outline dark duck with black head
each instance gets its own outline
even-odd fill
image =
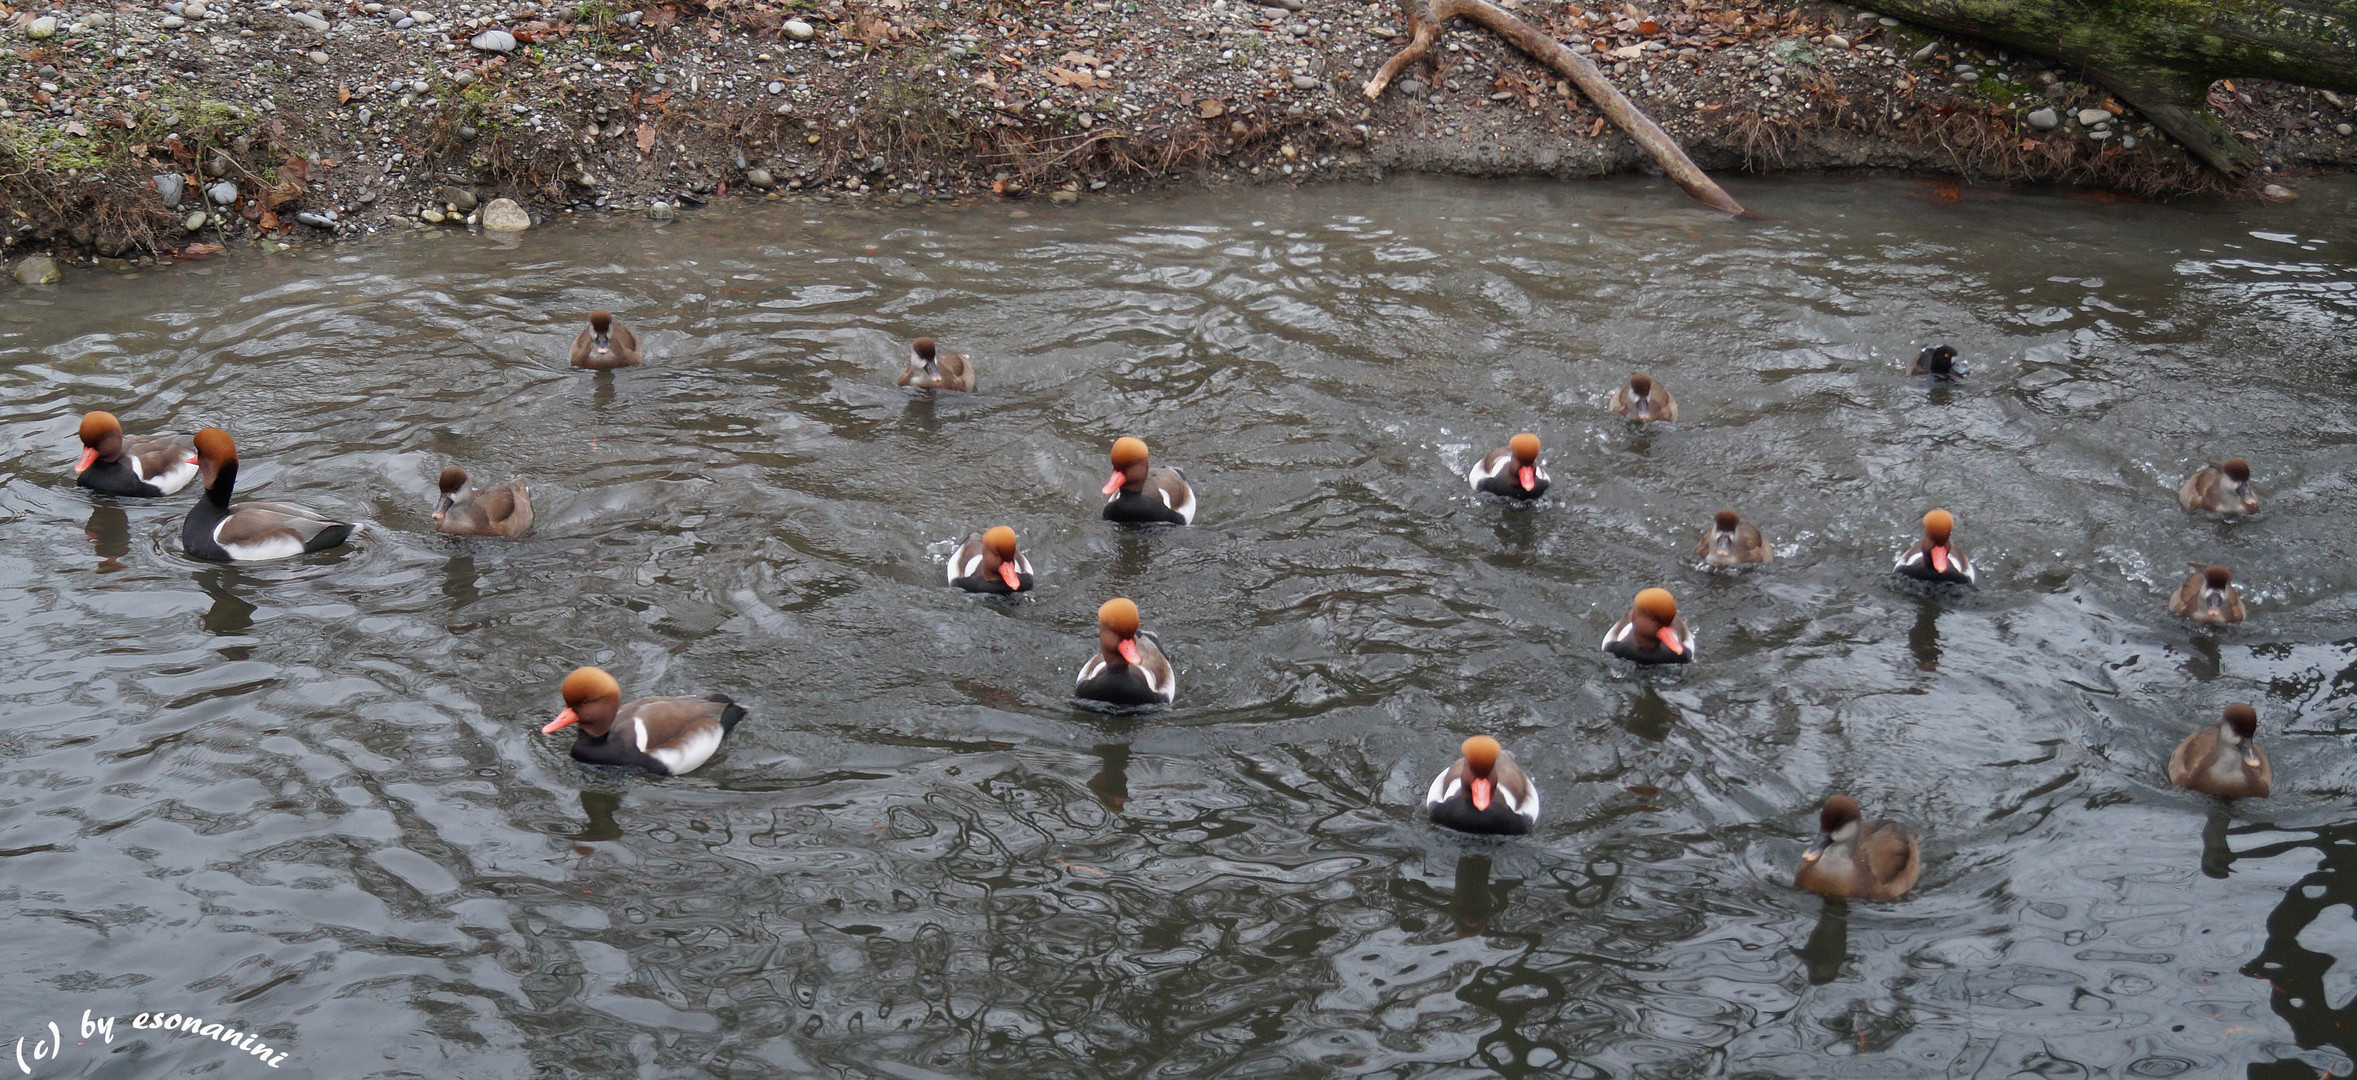
[[[300,506],[271,502],[252,502],[230,505],[238,470],[237,448],[228,433],[216,427],[200,430],[194,437],[205,494],[190,510],[182,527],[182,546],[193,557],[215,561],[251,561],[279,559],[340,546],[348,540],[352,524],[333,521]]]
[[[1967,374],[1964,365],[1953,348],[1943,343],[1925,348],[1910,362],[1906,374],[1910,376],[1929,376],[1942,380],[1960,378]]]
[[[174,436],[126,437],[117,417],[106,411],[87,412],[80,424],[78,434],[84,448],[76,464],[76,485],[109,494],[134,497],[160,497],[178,491],[199,475],[198,460],[193,442]]]
[[[1181,470],[1150,467],[1147,443],[1134,437],[1122,437],[1114,443],[1110,456],[1114,471],[1102,490],[1107,499],[1102,516],[1109,521],[1136,524],[1190,524],[1196,512],[1196,497]]]
[[[1429,786],[1425,805],[1429,819],[1438,825],[1464,832],[1493,835],[1524,835],[1532,831],[1540,813],[1541,798],[1528,776],[1493,737],[1475,736],[1463,741],[1460,759],[1439,774]]]
[[[1539,462],[1540,440],[1534,433],[1521,433],[1512,437],[1507,446],[1494,449],[1468,470],[1467,480],[1474,491],[1523,500],[1534,500],[1542,496],[1551,484],[1551,479]]]
[[[582,667],[569,674],[560,687],[566,708],[540,730],[547,735],[578,724],[570,756],[586,763],[633,769],[660,775],[685,775],[709,761],[735,726],[746,716],[746,710],[725,696],[689,697],[652,697],[623,702],[618,682],[601,668]]]
[[[1100,651],[1081,668],[1076,685],[1077,697],[1123,706],[1167,705],[1175,696],[1175,674],[1152,632],[1140,631],[1140,614],[1133,601],[1117,597],[1102,604],[1099,611]]]

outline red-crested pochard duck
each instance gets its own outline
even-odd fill
[[[546,735],[579,724],[570,755],[581,762],[636,769],[660,775],[685,775],[707,762],[718,750],[725,736],[745,717],[747,711],[722,694],[703,697],[652,697],[623,702],[618,682],[601,668],[581,667],[568,675],[560,688],[566,708],[540,730]]]
[[[1463,741],[1460,759],[1441,772],[1429,785],[1425,807],[1431,822],[1463,832],[1498,835],[1523,835],[1533,830],[1541,809],[1541,797],[1523,769],[1490,736],[1474,736]]]
[[[84,448],[76,464],[77,485],[117,496],[156,497],[175,493],[198,475],[198,460],[192,442],[175,436],[146,436],[127,439],[116,416],[106,411],[91,411],[82,418],[78,434]]]
[[[2222,625],[2243,622],[2246,615],[2245,605],[2234,585],[2230,570],[2222,566],[2188,563],[2197,571],[2185,580],[2171,597],[2169,608],[2172,614],[2205,624]]]
[[[1103,513],[1105,520],[1126,523],[1190,524],[1196,512],[1196,498],[1182,471],[1175,468],[1150,468],[1146,443],[1138,438],[1124,436],[1115,442],[1110,453],[1114,472],[1101,491],[1107,498]]]
[[[968,357],[963,354],[937,352],[935,340],[929,337],[921,337],[912,342],[912,356],[897,383],[901,387],[969,392],[975,387],[975,373]]]
[[[1954,516],[1944,509],[1934,509],[1923,516],[1923,538],[1898,556],[1893,569],[1904,576],[1921,581],[1977,585],[1977,570],[1961,550],[1952,543]]]
[[[2209,463],[2189,476],[2180,488],[2179,497],[2182,508],[2189,512],[2210,512],[2229,515],[2253,514],[2260,508],[2257,496],[2250,486],[2250,467],[2245,459],[2231,458],[2221,463]]]
[[[950,558],[947,571],[948,584],[966,591],[1002,595],[1031,590],[1034,584],[1034,573],[1028,558],[1018,551],[1016,534],[1010,526],[996,526],[987,531],[971,534]]]
[[[1794,879],[1795,885],[1818,895],[1839,898],[1889,900],[1902,896],[1916,883],[1922,866],[1918,840],[1902,825],[1883,819],[1864,820],[1859,805],[1847,796],[1835,795],[1826,800],[1820,814],[1820,833],[1804,853]]]
[[[607,370],[641,364],[643,358],[642,349],[634,333],[606,311],[595,311],[589,315],[589,325],[580,331],[571,347],[570,360],[572,366],[596,370]]]
[[[2268,796],[2272,788],[2271,765],[2263,750],[2254,742],[2258,719],[2254,708],[2245,702],[2227,705],[2220,722],[2189,735],[2174,751],[2167,770],[2174,785],[2225,798],[2255,798]]]
[[[1601,648],[1612,655],[1643,664],[1690,664],[1695,654],[1694,635],[1680,615],[1674,597],[1665,588],[1646,588],[1636,595],[1631,610],[1615,623],[1602,642]]]
[[[1467,480],[1474,491],[1527,500],[1537,499],[1549,488],[1552,479],[1538,461],[1541,446],[1539,438],[1530,432],[1514,435],[1508,445],[1491,451],[1468,471]]]
[[[1723,509],[1715,513],[1713,523],[1705,531],[1693,554],[1707,566],[1732,568],[1750,565],[1763,565],[1771,561],[1772,553],[1759,531],[1752,525],[1742,521],[1738,513],[1731,509]]]
[[[1175,695],[1175,674],[1152,632],[1139,630],[1140,616],[1135,603],[1122,597],[1106,601],[1099,610],[1100,651],[1080,669],[1075,694],[1081,698],[1126,706],[1168,704]]]
[[[1676,421],[1678,410],[1674,397],[1652,377],[1643,373],[1633,373],[1627,382],[1614,393],[1608,405],[1611,412],[1625,416],[1633,421]]]
[[[182,545],[192,557],[216,561],[247,561],[277,559],[332,548],[346,543],[353,525],[332,521],[301,507],[276,502],[249,502],[230,506],[238,469],[236,446],[227,431],[208,427],[196,433],[194,441],[205,493],[184,518]]]
[[[438,532],[449,534],[497,536],[511,538],[522,537],[532,526],[533,514],[526,484],[519,479],[477,491],[462,468],[451,466],[442,471],[439,480],[440,494],[433,515]]]
[[[1912,376],[1929,376],[1943,380],[1963,377],[1967,373],[1955,350],[1945,343],[1924,348],[1910,363],[1905,374]]]

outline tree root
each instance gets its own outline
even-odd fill
[[[1484,0],[1426,0],[1428,7],[1419,8],[1416,0],[1398,0],[1411,34],[1408,44],[1383,65],[1363,89],[1370,101],[1377,99],[1396,76],[1410,64],[1426,56],[1447,19],[1461,17],[1490,30],[1526,54],[1548,65],[1573,83],[1609,119],[1625,132],[1696,200],[1728,213],[1742,215],[1747,212],[1690,159],[1677,142],[1637,107],[1593,64],[1516,16]]]

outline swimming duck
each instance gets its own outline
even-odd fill
[[[1497,740],[1488,736],[1474,736],[1463,741],[1460,759],[1441,772],[1429,786],[1425,807],[1432,822],[1462,832],[1499,835],[1522,835],[1531,832],[1539,815],[1542,800],[1526,773],[1503,750]]]
[[[632,331],[616,321],[608,311],[595,311],[589,315],[589,326],[580,331],[572,345],[570,357],[571,366],[599,370],[607,370],[641,364],[643,356],[640,344]]]
[[[1135,437],[1122,437],[1112,446],[1111,457],[1114,472],[1101,491],[1108,498],[1103,513],[1105,520],[1127,523],[1191,524],[1196,508],[1196,499],[1182,471],[1174,468],[1149,468],[1147,444]]]
[[[1018,552],[1016,534],[1009,526],[996,526],[987,531],[971,534],[949,560],[947,572],[948,584],[966,591],[1003,595],[1031,590],[1034,583],[1033,571],[1027,557]]]
[[[1099,610],[1100,652],[1084,664],[1077,679],[1076,696],[1117,705],[1169,704],[1175,693],[1175,675],[1154,634],[1139,630],[1139,612],[1134,602],[1120,597],[1105,602]]]
[[[2191,734],[2176,748],[2169,762],[2168,773],[2174,785],[2226,798],[2253,798],[2269,796],[2272,786],[2271,763],[2254,740],[2257,722],[2256,710],[2246,702],[2227,705],[2220,722]]]
[[[1820,833],[1804,853],[1794,879],[1795,886],[1826,897],[1883,900],[1897,899],[1915,885],[1922,866],[1918,841],[1904,826],[1887,820],[1862,820],[1860,806],[1847,796],[1835,795],[1826,800],[1820,814]]]
[[[1977,585],[1977,571],[1963,552],[1952,544],[1953,515],[1943,509],[1934,509],[1923,516],[1924,537],[1897,558],[1893,569],[1903,576],[1922,581]]]
[[[974,371],[966,354],[937,353],[935,341],[927,336],[913,341],[911,359],[898,381],[898,386],[969,392],[975,387]]]
[[[518,479],[477,492],[464,469],[453,466],[444,469],[439,478],[440,496],[433,514],[439,532],[447,534],[483,535],[513,538],[523,536],[531,527],[533,516],[527,485]]]
[[[1674,597],[1665,588],[1646,588],[1636,595],[1631,610],[1614,624],[1601,643],[1601,648],[1612,655],[1643,664],[1684,664],[1694,660],[1694,635],[1678,612]]]
[[[1959,360],[1956,350],[1944,343],[1925,348],[1909,364],[1906,374],[1910,376],[1932,376],[1939,379],[1959,378],[1967,374],[1964,364]]]
[[[2222,566],[2188,563],[2197,570],[2184,581],[2171,598],[2170,609],[2172,614],[2206,624],[2223,625],[2243,622],[2247,611],[2238,591],[2233,584],[2230,570]]]
[[[1507,446],[1494,449],[1469,470],[1467,478],[1473,490],[1530,501],[1543,495],[1550,485],[1550,478],[1538,461],[1541,440],[1534,434],[1523,433],[1514,435]]]
[[[1608,406],[1611,412],[1626,416],[1633,421],[1675,421],[1677,417],[1677,405],[1672,395],[1648,375],[1634,372],[1626,384],[1614,392]]]
[[[238,468],[236,446],[227,432],[218,428],[205,428],[194,437],[205,494],[186,515],[182,533],[183,548],[193,557],[217,561],[243,561],[277,559],[336,547],[346,543],[353,525],[329,520],[309,510],[286,503],[250,502],[230,506]]]
[[[174,436],[150,436],[127,439],[116,416],[106,411],[91,411],[82,418],[78,434],[84,448],[76,464],[76,485],[111,494],[138,497],[156,497],[174,493],[198,475],[197,455],[191,442]]]
[[[2211,463],[2191,475],[2182,485],[2179,494],[2181,506],[2188,512],[2211,512],[2232,515],[2257,513],[2259,505],[2255,492],[2249,487],[2250,467],[2244,459],[2232,458],[2220,463]]]
[[[548,735],[573,725],[579,725],[570,753],[576,761],[635,769],[661,775],[685,775],[710,760],[726,736],[746,715],[746,710],[722,694],[703,697],[652,697],[623,702],[618,682],[606,670],[585,666],[570,673],[560,686],[565,708],[540,730]]]
[[[1692,554],[1707,565],[1725,568],[1739,567],[1749,564],[1765,564],[1772,560],[1772,553],[1756,527],[1742,521],[1738,513],[1730,509],[1722,509],[1715,514],[1712,525],[1706,531]]]

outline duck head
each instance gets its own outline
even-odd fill
[[[432,515],[434,520],[441,521],[454,506],[470,502],[472,498],[471,484],[468,475],[462,468],[453,466],[443,469],[439,479],[439,497]]]
[[[1652,410],[1650,396],[1654,387],[1654,381],[1645,373],[1632,373],[1627,385],[1630,396],[1631,411],[1640,414],[1649,414]]]
[[[621,702],[621,692],[618,682],[606,671],[593,667],[581,667],[570,673],[562,683],[561,691],[566,707],[542,729],[542,734],[549,734],[578,723],[583,733],[595,738],[605,736],[616,718]]]
[[[1739,514],[1731,509],[1721,509],[1714,515],[1713,530],[1710,537],[1710,555],[1725,557],[1734,557],[1738,529],[1742,523]]]
[[[1927,513],[1922,520],[1924,532],[1923,547],[1936,572],[1944,573],[1948,571],[1950,559],[1950,543],[1954,523],[1953,514],[1943,509],[1936,509]]]
[[[610,336],[613,324],[613,317],[608,311],[593,311],[588,318],[593,334],[591,355],[595,360],[604,361],[613,359],[615,354],[613,344]]]
[[[2219,471],[2230,483],[2230,496],[2239,501],[2245,513],[2255,513],[2258,505],[2255,495],[2249,487],[2250,467],[2245,459],[2231,458],[2219,465]]]
[[[118,419],[112,414],[103,410],[86,413],[80,424],[78,434],[84,448],[75,466],[76,473],[85,471],[101,459],[112,461],[120,457],[123,451],[123,432]]]
[[[2203,584],[2200,596],[2200,602],[2203,614],[2223,619],[2228,601],[2228,590],[2232,583],[2231,571],[2224,566],[2211,565],[2202,568]]]
[[[929,337],[920,337],[912,342],[912,355],[923,367],[929,376],[938,376],[936,341]]]
[[[1922,349],[1916,362],[1922,369],[1938,376],[1954,376],[1963,374],[1962,365],[1958,363],[1956,350],[1944,343]]]
[[[230,489],[234,486],[238,465],[237,451],[233,439],[225,430],[218,428],[205,428],[195,434],[193,441],[198,453],[200,480],[207,492],[207,496],[217,502],[226,503]]]
[[[1118,491],[1140,489],[1146,480],[1148,469],[1148,448],[1144,441],[1134,437],[1122,437],[1113,444],[1110,457],[1114,472],[1102,489],[1102,494],[1111,495]]]
[[[1828,798],[1821,809],[1819,834],[1802,856],[1803,865],[1816,863],[1832,846],[1853,841],[1862,815],[1859,805],[1848,796],[1836,795]]]
[[[1684,655],[1685,647],[1672,627],[1679,614],[1676,601],[1670,592],[1663,588],[1653,587],[1642,590],[1635,598],[1630,617],[1635,636],[1655,638],[1673,654]]]
[[[1524,491],[1534,490],[1536,480],[1536,464],[1541,445],[1538,437],[1531,433],[1519,433],[1509,441],[1509,448],[1515,460],[1518,482]]]
[[[1139,627],[1139,611],[1133,602],[1125,598],[1115,598],[1104,603],[1099,610],[1100,644],[1101,652],[1108,666],[1118,663],[1135,665],[1142,662],[1136,639]]]
[[[983,536],[983,558],[982,573],[986,575],[995,574],[1013,591],[1022,588],[1016,566],[1017,550],[1017,537],[1011,527],[1001,525],[990,529]]]
[[[1475,810],[1487,811],[1494,796],[1494,782],[1492,774],[1503,748],[1494,738],[1487,736],[1474,736],[1464,741],[1461,750],[1467,774],[1467,794]]]
[[[2258,719],[2254,707],[2246,703],[2234,703],[2225,708],[2221,723],[2230,732],[2232,744],[2239,750],[2243,764],[2248,768],[2257,769],[2261,764],[2254,741]]]

